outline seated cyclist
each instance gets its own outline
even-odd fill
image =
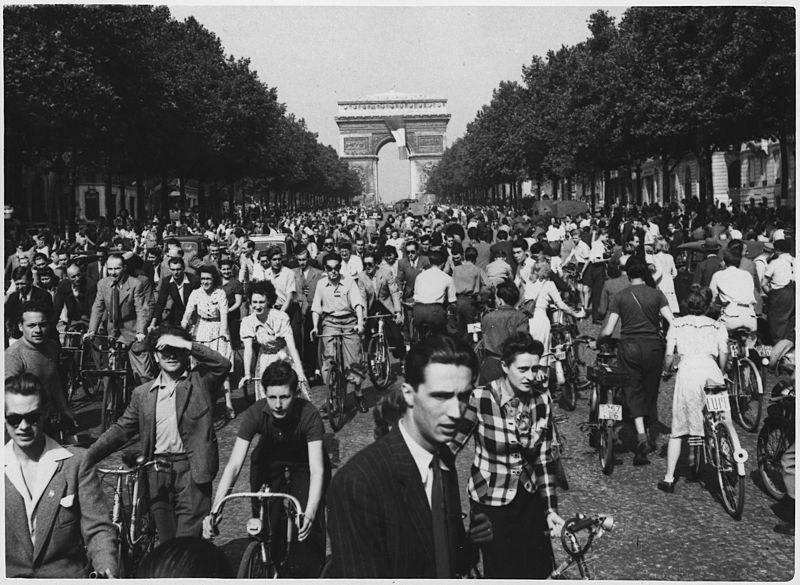
[[[738,268],[741,258],[741,248],[730,246],[724,251],[723,258],[725,268],[714,273],[711,279],[709,287],[715,299],[722,307],[719,321],[724,324],[728,332],[740,328],[746,328],[749,332],[754,333],[757,326],[753,278],[747,271]],[[754,336],[750,335],[749,345],[754,345]]]
[[[324,492],[331,473],[323,446],[324,427],[319,410],[298,394],[298,376],[288,362],[276,361],[266,367],[261,381],[266,397],[254,403],[242,416],[237,438],[217,489],[215,504],[231,492],[235,484],[254,436],[258,433],[261,437],[251,457],[250,478],[250,490],[259,491],[266,483],[273,492],[288,493],[298,498],[304,512],[300,529],[284,569],[286,576],[298,578],[315,578],[320,575],[326,554],[326,533],[324,511]],[[285,506],[279,504],[270,506],[269,520],[272,533],[272,558],[280,562],[285,556],[286,539],[284,532],[287,523],[280,518]],[[209,517],[203,521],[203,535],[209,539],[215,530]]]

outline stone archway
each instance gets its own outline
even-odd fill
[[[364,201],[375,203],[381,201],[378,186],[378,150],[389,142],[396,142],[400,150],[400,157],[410,160],[411,186],[410,198],[422,199],[425,194],[425,185],[428,177],[441,158],[447,145],[446,130],[450,117],[446,110],[447,99],[430,97],[419,94],[402,94],[393,92],[371,95],[361,99],[338,102],[338,114],[335,119],[340,133],[339,155],[359,174],[362,182]]]

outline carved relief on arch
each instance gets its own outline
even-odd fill
[[[366,155],[370,154],[370,141],[369,137],[344,137],[344,155]]]

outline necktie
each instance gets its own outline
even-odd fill
[[[453,578],[451,567],[449,534],[447,520],[446,502],[443,477],[439,456],[434,456],[431,463],[433,478],[431,504],[433,525],[434,547],[436,570],[436,578]]]
[[[118,283],[114,283],[111,288],[110,320],[112,324],[113,333],[115,337],[119,335],[121,327],[120,326],[120,311],[119,288]]]

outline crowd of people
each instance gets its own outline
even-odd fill
[[[7,230],[5,286],[6,399],[6,576],[84,577],[89,565],[100,575],[117,575],[116,539],[94,466],[138,435],[143,454],[169,464],[173,473],[148,476],[149,505],[162,545],[196,547],[198,537],[213,538],[217,528],[209,511],[235,484],[256,434],[260,436],[250,462],[250,487],[293,491],[305,511],[287,567],[290,576],[318,577],[324,564],[328,536],[333,558],[324,574],[333,577],[425,578],[464,575],[481,559],[488,578],[545,578],[554,569],[551,538],[561,531],[552,448],[552,419],[556,405],[550,327],[555,314],[599,326],[599,339],[617,338],[619,363],[629,376],[623,395],[637,435],[633,464],[646,465],[659,440],[658,397],[663,377],[677,368],[667,473],[657,489],[674,493],[681,437],[701,435],[703,384],[725,376],[729,332],[745,328],[751,340],[790,349],[794,343],[795,278],[793,218],[762,203],[704,208],[696,199],[673,204],[618,207],[564,217],[538,217],[525,210],[439,205],[420,218],[403,212],[381,218],[360,208],[282,213],[258,208],[220,222],[160,221],[139,225],[124,210],[113,222],[81,227],[69,241],[52,230]],[[66,398],[61,333],[68,331],[123,340],[136,386],[122,416],[86,450],[56,442],[51,413],[72,430],[79,424]],[[402,382],[374,407],[377,441],[354,456],[334,476],[323,444],[325,409],[313,406],[314,387],[329,380],[337,335],[342,337],[342,369],[356,409],[366,414],[364,348],[376,315],[385,316],[386,335],[395,358],[402,362]],[[469,483],[470,523],[464,527],[453,457],[473,439],[476,447]],[[221,460],[213,423],[218,400],[224,400],[224,417],[238,422],[237,437],[214,493]],[[690,242],[707,256],[689,275],[680,276],[682,252]],[[255,402],[244,411],[235,411],[232,394],[252,388]],[[483,339],[479,359],[468,331],[478,321]],[[185,236],[197,236],[197,253],[184,250]],[[260,234],[275,236],[264,249],[255,244]],[[99,368],[104,357],[95,350],[93,358]]]

